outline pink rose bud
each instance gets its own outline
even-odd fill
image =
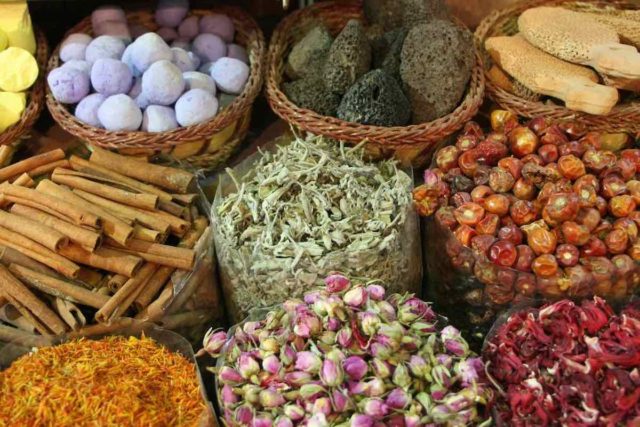
[[[254,403],[259,403],[259,396],[262,389],[260,386],[253,384],[245,384],[242,388],[242,397],[245,402]]]
[[[371,417],[367,415],[361,414],[355,414],[351,417],[350,422],[350,427],[373,427],[374,423],[374,419]]]
[[[339,364],[331,360],[327,359],[323,361],[322,368],[320,374],[321,379],[324,384],[329,387],[336,387],[342,383],[343,379],[343,374]]]
[[[273,422],[270,416],[266,415],[261,415],[261,416],[254,418],[252,427],[271,427],[273,426]]]
[[[313,408],[312,413],[316,414],[317,413],[321,413],[325,415],[327,415],[331,414],[332,408],[330,399],[327,397],[321,397],[317,399],[316,399],[313,405]]]
[[[423,176],[424,180],[424,184],[427,188],[431,189],[436,187],[440,179],[439,178],[436,173],[429,169],[425,169]]]
[[[357,356],[352,356],[343,361],[343,367],[345,372],[351,380],[358,381],[364,377],[367,373],[369,368],[367,364],[361,357]]]
[[[400,312],[405,315],[412,314],[416,316],[411,319],[412,320],[420,319],[427,322],[432,322],[436,320],[436,316],[429,304],[417,298],[413,297],[403,303],[400,308]]]
[[[395,369],[392,378],[393,383],[400,387],[408,387],[411,383],[411,379],[407,367],[401,362]]]
[[[340,328],[342,325],[342,323],[338,318],[334,317],[330,317],[327,322],[327,329],[330,331],[337,332]]]
[[[276,418],[275,425],[275,427],[294,427],[294,425],[291,419],[287,417],[283,416]]]
[[[286,300],[282,305],[283,309],[288,313],[295,313],[298,308],[301,307],[306,307],[306,306],[303,301],[302,301],[298,299],[292,299],[290,300]]]
[[[240,425],[247,426],[251,426],[254,418],[253,414],[253,410],[251,406],[247,405],[243,405],[236,408],[234,414],[234,418],[236,423]]]
[[[420,419],[420,417],[421,416],[408,414],[404,416],[404,419],[405,427],[423,427],[423,425]]]
[[[311,416],[307,422],[306,427],[329,427],[329,424],[324,413],[320,412],[321,413],[316,413]]]
[[[397,314],[395,309],[392,304],[387,301],[378,301],[375,305],[376,310],[381,318],[388,322],[392,322],[397,320]]]
[[[372,362],[372,366],[376,377],[384,379],[391,377],[391,367],[389,363],[375,358]]]
[[[372,285],[367,286],[367,292],[370,298],[373,300],[379,301],[384,299],[386,292],[385,288],[380,285],[376,284],[372,284]]]
[[[266,371],[273,374],[277,374],[280,370],[281,369],[281,365],[280,361],[277,356],[273,355],[266,357],[262,362],[262,368]]]
[[[460,361],[455,367],[455,371],[460,377],[462,381],[463,386],[467,386],[476,383],[478,380],[481,372],[484,372],[484,365],[480,357],[469,358],[469,359]]]
[[[415,331],[421,332],[423,334],[428,334],[432,333],[436,331],[436,325],[433,323],[429,323],[420,321],[416,321],[411,324],[410,328]]]
[[[295,351],[290,345],[286,344],[281,348],[280,353],[280,359],[282,363],[286,366],[287,366],[293,363],[296,357],[296,353]]]
[[[366,391],[368,387],[366,383],[365,382],[349,381],[348,384],[349,395],[357,395],[364,394]]]
[[[375,419],[381,419],[385,417],[389,412],[389,407],[385,404],[383,400],[375,398],[366,399],[363,406],[365,414],[369,415]]]
[[[432,368],[431,374],[435,382],[440,385],[446,388],[450,387],[451,383],[451,377],[448,369],[441,365],[437,365]]]
[[[283,407],[283,411],[285,415],[289,418],[294,421],[298,421],[302,419],[304,417],[305,413],[304,409],[300,406],[296,404],[288,404]]]
[[[420,378],[424,378],[428,370],[427,362],[421,356],[415,355],[411,355],[408,365],[411,372],[414,376]]]
[[[369,381],[365,383],[365,389],[364,394],[369,397],[375,397],[382,396],[386,392],[386,388],[385,384],[383,380],[379,378],[374,378]]]
[[[445,354],[438,354],[436,357],[437,363],[444,366],[447,368],[451,368],[452,363],[453,361],[453,357],[449,355]]]
[[[312,399],[317,397],[325,392],[325,389],[321,385],[317,384],[306,384],[300,387],[300,397],[307,400],[311,401]]]
[[[446,398],[443,403],[451,412],[458,412],[469,407],[472,403],[472,401],[466,397],[460,394],[456,395],[453,395]]]
[[[234,393],[233,389],[229,384],[225,384],[222,388],[221,393],[221,399],[225,406],[229,406],[234,404],[238,402],[238,396]]]
[[[368,311],[357,313],[358,320],[360,324],[362,330],[366,335],[371,336],[376,334],[380,325],[380,319],[376,313]]]
[[[361,286],[353,288],[345,293],[343,299],[346,304],[352,307],[362,307],[365,303],[367,299],[367,291]]]
[[[393,415],[386,421],[388,427],[405,427],[404,415],[400,414],[395,414],[397,415]]]
[[[284,380],[287,384],[296,386],[300,386],[308,383],[312,381],[312,377],[310,373],[305,372],[301,371],[295,371],[284,374]]]
[[[260,348],[265,351],[267,352],[274,353],[278,352],[280,349],[278,342],[275,338],[266,338],[260,342]]]
[[[247,353],[240,354],[238,361],[238,370],[243,378],[248,379],[252,376],[260,372],[260,367],[257,361]]]
[[[246,334],[255,336],[258,333],[262,326],[261,322],[257,321],[248,321],[243,324],[243,330]]]
[[[351,344],[353,339],[352,336],[352,332],[350,327],[349,326],[345,326],[339,331],[338,331],[336,339],[338,343],[341,347],[348,348]]]
[[[332,393],[332,402],[335,412],[341,413],[352,407],[350,399],[345,393],[335,388]]]
[[[456,356],[463,356],[467,353],[468,349],[464,344],[459,341],[455,340],[449,340],[451,339],[447,340],[444,340],[444,345],[447,351],[451,353]]]
[[[298,336],[304,338],[308,338],[316,335],[322,331],[322,323],[318,317],[314,313],[307,309],[299,311],[296,315],[295,320],[294,333]]]
[[[411,403],[411,396],[407,392],[400,388],[395,388],[397,389],[392,390],[386,398],[386,403],[390,408],[397,409],[403,409]]]
[[[386,360],[390,358],[392,354],[391,349],[387,346],[379,342],[373,342],[370,346],[370,351],[371,355],[382,360]]]
[[[243,377],[234,369],[227,366],[223,366],[220,370],[218,374],[219,378],[223,384],[234,384],[243,383],[244,381]]]
[[[259,401],[262,406],[266,408],[275,408],[280,406],[284,404],[285,400],[281,393],[275,390],[269,389],[265,389],[260,392]]]
[[[303,300],[304,298],[304,302],[308,305],[311,305],[318,301],[321,297],[321,293],[318,291],[312,291],[305,294]]]
[[[209,329],[205,336],[203,340],[203,347],[205,351],[214,357],[219,356],[220,352],[227,340],[227,335],[226,331]]]
[[[318,373],[322,365],[322,361],[319,356],[311,352],[307,351],[302,351],[297,354],[295,365],[295,369],[311,373]]]
[[[415,396],[415,400],[417,400],[423,407],[426,412],[427,413],[431,413],[430,412],[434,406],[432,398],[428,393],[424,392],[420,392]]]
[[[452,411],[444,405],[438,405],[433,407],[430,415],[431,415],[432,419],[437,423],[441,423],[443,424],[450,420]]]
[[[338,274],[333,274],[325,278],[325,282],[327,291],[331,293],[338,293],[348,289],[351,283],[349,279],[342,275]]]
[[[435,400],[439,401],[443,399],[447,395],[448,391],[448,389],[447,389],[442,386],[437,384],[438,383],[433,383],[430,388],[431,397]]]

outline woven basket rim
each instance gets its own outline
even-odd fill
[[[485,65],[484,69],[486,84],[486,90],[488,97],[501,106],[516,113],[521,116],[530,117],[544,115],[563,120],[575,120],[594,125],[594,130],[601,130],[606,129],[622,131],[640,131],[640,102],[636,100],[627,100],[614,106],[611,112],[606,115],[594,115],[569,109],[560,103],[556,104],[549,104],[542,101],[530,100],[517,95],[496,85],[488,75],[490,68],[493,63],[483,44],[498,24],[503,22],[507,19],[518,16],[527,9],[540,6],[560,6],[564,4],[600,4],[612,7],[621,8],[634,5],[631,1],[621,0],[533,0],[518,2],[512,6],[494,11],[482,20],[474,34],[476,50],[481,53]],[[640,5],[636,5],[635,9],[640,9]]]
[[[0,145],[7,145],[15,142],[26,133],[30,130],[37,120],[44,106],[46,68],[49,50],[47,40],[42,30],[38,27],[34,27],[36,39],[36,49],[35,56],[38,66],[38,76],[35,82],[29,90],[28,103],[19,121],[0,134]]]
[[[107,130],[91,126],[77,119],[67,107],[54,99],[47,85],[46,90],[46,100],[47,106],[55,121],[68,132],[90,144],[109,149],[143,149],[162,150],[208,138],[222,130],[243,116],[252,106],[261,89],[263,81],[263,71],[266,53],[266,45],[263,33],[254,19],[240,8],[233,6],[217,6],[209,9],[192,9],[189,16],[195,15],[200,16],[222,13],[230,17],[234,22],[237,35],[241,33],[246,40],[245,46],[250,59],[250,76],[242,93],[229,105],[209,121],[186,127],[180,127],[171,131],[158,133],[138,131],[128,132]],[[145,10],[126,12],[128,22],[153,21],[153,12]],[[75,32],[91,33],[91,17],[87,16],[67,31],[64,37]],[[59,44],[52,53],[47,66],[47,73],[59,65]]]
[[[287,35],[291,29],[299,26],[302,19],[314,15],[321,16],[332,9],[339,9],[346,16],[357,14],[362,17],[361,2],[340,3],[335,1],[325,1],[294,12],[283,19],[278,25],[272,36],[267,59],[266,89],[268,101],[272,108],[282,119],[312,133],[319,129],[323,130],[319,133],[342,140],[359,141],[365,140],[394,148],[409,147],[441,140],[444,134],[450,135],[454,133],[476,114],[483,101],[485,81],[481,56],[474,52],[475,62],[464,96],[458,106],[450,113],[433,121],[414,125],[388,127],[365,125],[346,121],[333,117],[321,115],[313,111],[296,106],[281,90],[282,74],[277,71],[285,60],[283,54],[287,52],[290,46],[287,42]]]

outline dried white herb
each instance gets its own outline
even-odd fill
[[[419,259],[418,228],[411,202],[412,179],[392,160],[374,162],[364,161],[362,147],[351,147],[310,135],[305,139],[295,138],[290,144],[278,147],[272,152],[261,152],[258,159],[242,177],[242,170],[226,170],[230,180],[221,181],[212,212],[217,253],[221,271],[227,306],[234,320],[240,320],[251,308],[269,306],[289,298],[302,296],[305,291],[320,283],[329,272],[340,271],[349,276],[380,280],[389,285],[391,292],[418,290],[421,267]]]

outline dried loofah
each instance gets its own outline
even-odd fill
[[[595,114],[607,114],[619,99],[616,89],[597,84],[598,80],[598,75],[588,68],[576,65],[563,61],[536,48],[526,41],[523,37],[517,35],[512,37],[493,37],[486,40],[485,47],[493,59],[497,63],[508,73],[532,91],[564,100],[568,108]]]
[[[640,20],[636,21],[617,16],[597,13],[590,13],[586,14],[601,23],[613,27],[623,42],[635,45],[636,47],[640,46]]]

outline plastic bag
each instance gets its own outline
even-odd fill
[[[173,352],[180,354],[194,364],[197,378],[200,385],[201,394],[206,407],[200,419],[199,426],[218,426],[213,407],[206,394],[201,372],[198,366],[192,347],[186,339],[175,333],[159,327],[151,323],[131,320],[123,327],[114,326],[104,329],[98,333],[83,336],[88,339],[98,340],[108,336],[139,337],[145,336],[153,339],[160,345]],[[34,350],[32,346],[25,346],[18,343],[9,343],[0,350],[0,369],[6,369],[18,358]],[[43,337],[38,347],[53,346],[66,343],[78,338],[78,333],[67,334],[67,335]]]
[[[305,291],[322,284],[322,279],[332,272],[341,272],[347,276],[371,279],[379,279],[388,286],[390,292],[409,292],[419,294],[422,274],[421,251],[419,240],[419,221],[411,203],[406,205],[406,221],[397,228],[397,237],[390,239],[385,249],[368,249],[348,252],[343,249],[337,249],[321,257],[303,256],[295,262],[295,268],[291,267],[293,257],[272,255],[265,256],[261,253],[253,253],[246,249],[223,243],[219,226],[220,222],[218,211],[226,196],[238,190],[234,181],[254,172],[263,153],[259,152],[249,157],[232,170],[233,178],[227,173],[220,177],[212,211],[212,219],[221,283],[227,311],[232,322],[240,322],[252,308],[268,306],[280,303],[288,298],[301,297]],[[289,144],[290,140],[273,140],[261,152],[275,152],[279,146]]]

